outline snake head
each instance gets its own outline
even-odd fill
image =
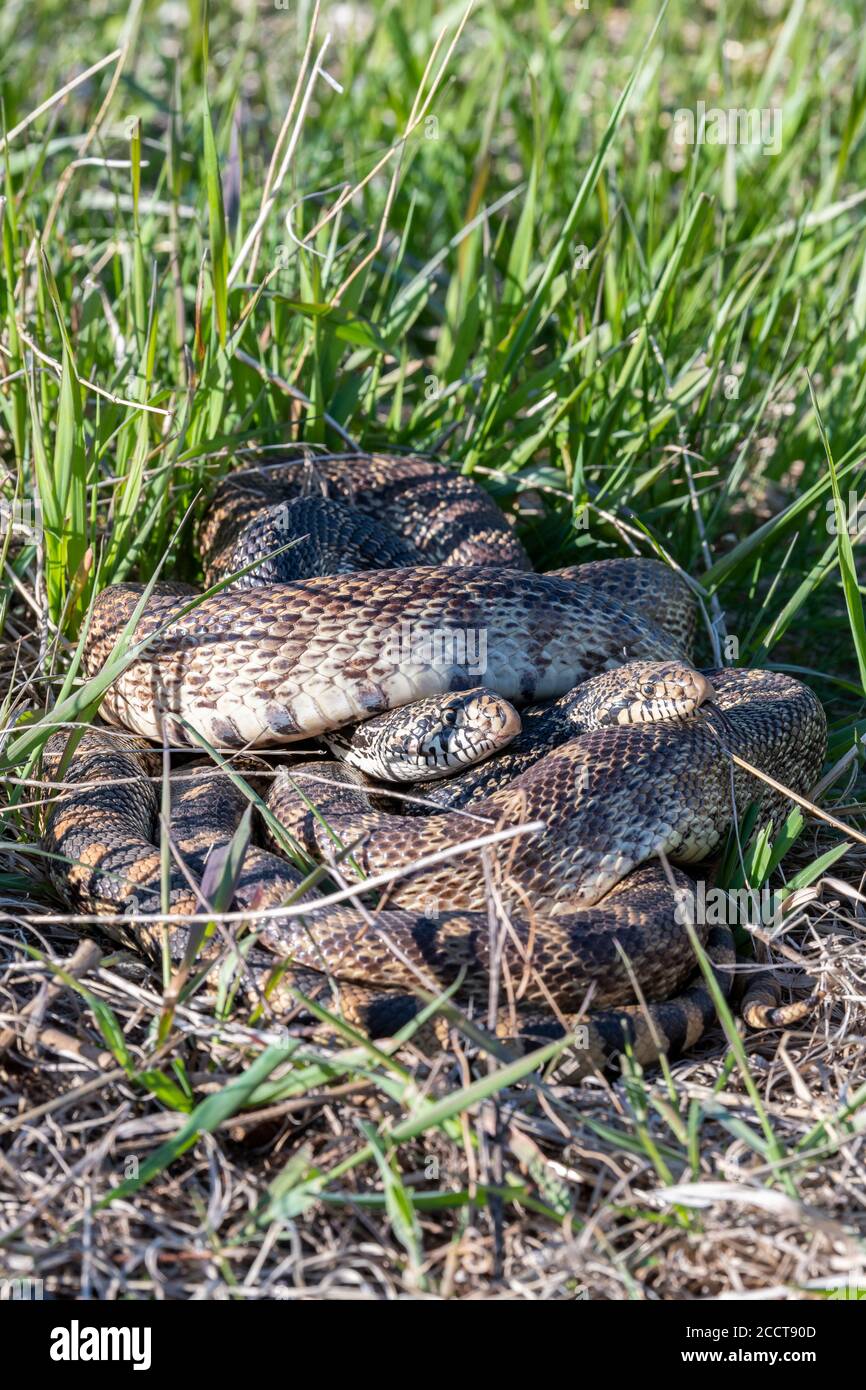
[[[716,696],[713,687],[707,678],[684,662],[669,661],[665,662],[631,662],[587,682],[586,706],[583,712],[588,728],[689,719]]]
[[[326,735],[326,741],[337,755],[375,779],[396,782],[421,782],[446,777],[497,752],[511,742],[522,729],[520,716],[509,702],[486,688],[480,687],[415,701],[335,734]]]
[[[481,687],[414,703],[392,714],[406,716],[408,720],[401,735],[392,746],[394,753],[398,749],[407,766],[407,771],[400,770],[399,780],[406,778],[425,780],[447,776],[504,748],[521,730],[520,716],[510,703],[486,688]],[[392,769],[391,776],[396,779],[398,769]]]

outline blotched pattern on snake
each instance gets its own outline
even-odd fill
[[[727,670],[695,674],[690,661],[696,618],[690,587],[671,569],[652,559],[605,560],[548,575],[534,573],[506,518],[477,484],[428,459],[363,456],[286,463],[274,469],[230,474],[217,490],[200,530],[208,583],[244,571],[238,581],[199,602],[180,585],[156,586],[138,617],[134,639],[145,644],[108,693],[100,711],[111,726],[86,733],[65,772],[65,790],[48,813],[43,841],[73,902],[89,911],[129,913],[131,931],[145,946],[154,940],[134,915],[160,911],[158,766],[147,740],[192,746],[203,737],[230,758],[236,780],[199,763],[177,762],[171,840],[195,881],[215,848],[229,843],[248,801],[240,778],[266,794],[271,813],[311,858],[336,863],[343,878],[374,877],[386,883],[384,903],[328,905],[307,891],[302,916],[268,916],[247,965],[266,974],[277,959],[337,980],[355,1016],[375,1034],[391,1032],[418,1007],[418,988],[434,994],[465,972],[457,1002],[486,1008],[491,966],[490,902],[499,904],[500,1031],[536,1037],[588,1021],[589,1042],[570,1074],[609,1063],[628,1041],[640,1062],[693,1044],[715,1013],[659,854],[682,867],[718,853],[732,822],[732,786],[739,815],[757,799],[775,815],[785,801],[729,762],[727,748],[801,795],[816,781],[825,754],[826,728],[822,707],[807,688],[781,673]],[[263,843],[249,848],[234,893],[238,909],[277,907],[296,894],[304,875]],[[97,599],[85,655],[88,673],[98,670],[141,601],[143,585],[108,587]],[[371,750],[399,790],[420,773],[427,814],[403,813],[357,770]],[[275,777],[245,750],[284,750],[322,737],[349,762],[281,760]],[[170,883],[173,952],[180,955],[187,935],[181,918],[203,906],[179,868]],[[734,950],[728,929],[697,927],[724,990],[730,989]],[[47,770],[57,772],[65,735],[48,745]],[[498,832],[538,826],[489,843]],[[452,756],[459,775],[441,776]],[[689,883],[677,866],[673,885]]]

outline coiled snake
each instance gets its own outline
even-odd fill
[[[311,858],[338,864],[344,879],[382,876],[387,890],[374,909],[304,899],[304,915],[268,916],[246,964],[263,972],[276,958],[333,977],[353,1012],[374,1035],[392,1032],[418,1007],[418,985],[434,994],[465,972],[457,999],[486,1001],[494,965],[501,983],[500,1030],[536,1038],[569,1028],[589,997],[587,1047],[572,1058],[571,1075],[608,1064],[628,1042],[641,1063],[693,1044],[715,1014],[659,853],[684,866],[718,852],[732,823],[732,786],[739,815],[754,800],[776,815],[782,802],[757,779],[730,764],[727,748],[801,795],[816,781],[825,754],[826,726],[822,708],[810,690],[779,673],[726,670],[697,676],[689,661],[696,612],[687,584],[656,560],[612,560],[536,575],[503,514],[476,483],[426,459],[365,456],[294,461],[269,470],[231,474],[219,487],[200,531],[208,583],[245,571],[237,581],[198,602],[179,585],[156,586],[137,621],[134,640],[146,643],[107,693],[100,712],[116,729],[91,729],[78,744],[46,821],[43,843],[74,903],[90,911],[128,914],[137,941],[158,941],[134,916],[160,911],[158,764],[146,740],[190,746],[203,739],[225,751],[281,747],[323,735],[345,756],[373,745],[364,725],[404,710],[413,732],[400,751],[439,774],[445,724],[463,734],[464,757],[488,756],[500,733],[514,739],[509,750],[417,791],[435,805],[424,815],[397,811],[348,763],[291,761],[270,778],[269,810]],[[175,768],[170,835],[180,868],[170,878],[170,907],[178,919],[203,907],[194,887],[215,847],[228,845],[248,802],[240,780],[191,762]],[[279,906],[298,890],[303,874],[275,853],[255,845],[247,850],[233,893],[238,910]],[[86,671],[98,671],[141,600],[142,585],[112,585],[97,598],[85,650]],[[723,990],[730,989],[734,952],[729,929],[696,925]],[[49,771],[57,773],[66,736],[57,735],[46,750]],[[233,765],[256,788],[258,763],[240,758]],[[187,935],[180,919],[170,932],[173,954],[181,955]],[[429,708],[445,707],[431,736]],[[499,928],[491,934],[491,903],[498,904]],[[454,694],[481,688],[467,703]],[[674,887],[689,883],[678,867]]]

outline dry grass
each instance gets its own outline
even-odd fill
[[[2,1223],[6,1276],[39,1278],[54,1297],[259,1299],[445,1297],[643,1299],[699,1299],[724,1295],[799,1298],[866,1281],[862,1122],[857,1106],[866,1046],[866,943],[863,908],[853,887],[866,860],[857,850],[846,858],[847,889],[805,890],[783,937],[795,996],[816,981],[823,996],[806,1028],[746,1037],[749,1070],[784,1159],[769,1162],[752,1100],[717,1028],[666,1077],[659,1072],[572,1087],[528,1080],[460,1113],[459,1135],[436,1129],[399,1147],[400,1180],[414,1198],[416,1231],[409,1242],[383,1196],[387,1186],[373,1157],[320,1188],[322,1200],[306,1198],[298,1181],[330,1172],[360,1150],[365,1124],[384,1136],[412,1110],[413,1097],[401,1089],[389,1095],[379,1080],[399,1075],[380,1067],[234,1113],[139,1191],[100,1210],[105,1193],[133,1174],[183,1122],[118,1067],[87,1002],[57,979],[46,961],[67,965],[80,940],[73,924],[38,927],[45,884],[1,905],[18,930],[2,937]],[[102,938],[81,981],[118,1019],[134,1066],[146,1070],[167,1056],[182,1069],[197,1102],[222,1090],[258,1050],[281,1039],[266,1028],[217,1022],[209,1006],[179,1008],[170,1040],[155,1054],[152,1034],[163,1003],[151,970]],[[431,1058],[408,1050],[401,1055],[418,1093],[432,1099],[465,1085],[472,1061],[455,1033],[454,1047]],[[327,1063],[340,1049],[306,1041],[282,1070],[287,1077],[306,1062]],[[34,861],[21,856],[21,876],[32,874]]]

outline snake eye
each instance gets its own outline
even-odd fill
[[[456,724],[457,714],[454,709],[449,709],[444,712],[443,717],[443,723],[448,726],[453,726]]]
[[[655,687],[652,683],[647,683],[642,686],[642,694],[647,697],[650,698],[655,694]]]

